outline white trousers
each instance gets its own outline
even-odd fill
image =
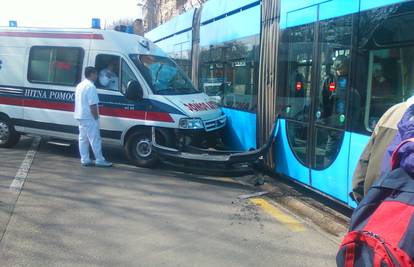
[[[89,143],[91,146],[93,152],[95,156],[96,162],[101,162],[106,161],[102,154],[102,143],[101,139],[100,132],[99,120],[89,119],[79,120],[79,150],[81,158],[81,163],[87,163],[91,161],[89,153]]]

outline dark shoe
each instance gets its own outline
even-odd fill
[[[94,166],[94,162],[92,161],[88,161],[90,162],[81,163],[81,166],[84,167],[90,167]]]

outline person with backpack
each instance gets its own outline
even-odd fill
[[[404,102],[394,105],[385,112],[379,120],[374,129],[369,141],[360,157],[352,179],[352,191],[350,195],[352,199],[359,203],[367,192],[370,187],[381,174],[381,170],[384,165],[389,169],[389,164],[387,161],[383,162],[385,154],[389,145],[390,145],[397,132],[397,125],[410,105],[414,104],[414,97],[411,97]]]
[[[382,166],[381,173],[353,213],[351,220],[350,229],[340,246],[336,259],[337,267],[364,267],[368,266],[377,267],[414,267],[414,261],[414,105],[410,105],[398,125],[397,132],[387,149]]]

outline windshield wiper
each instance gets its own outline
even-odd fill
[[[158,76],[160,72],[164,65],[165,64],[160,63],[160,65],[156,72],[155,77],[155,84],[158,80]]]

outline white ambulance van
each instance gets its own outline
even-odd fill
[[[114,143],[124,146],[126,153],[131,161],[138,166],[148,167],[154,165],[158,159],[151,146],[151,128],[155,127],[158,142],[169,147],[176,147],[183,143],[198,143],[216,134],[226,125],[226,117],[218,106],[205,94],[196,89],[181,69],[162,51],[155,45],[146,39],[136,35],[114,31],[95,29],[72,30],[68,29],[0,28],[0,147],[12,147],[18,143],[21,134],[35,134],[59,140],[76,141],[78,137],[78,123],[73,117],[75,87],[84,77],[84,69],[88,66],[96,66],[100,77],[96,84],[100,101],[100,123],[103,142]],[[108,67],[111,71],[108,77]]]

